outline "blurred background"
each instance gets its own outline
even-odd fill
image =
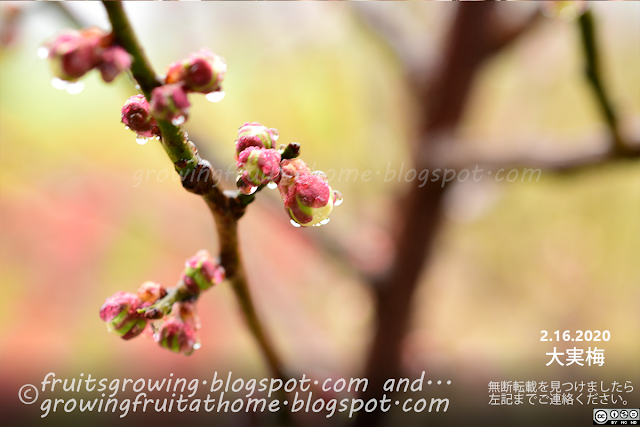
[[[233,171],[236,130],[248,120],[279,129],[281,143],[300,142],[303,158],[312,168],[328,171],[331,186],[343,193],[345,202],[333,211],[329,225],[315,229],[293,228],[275,189],[261,192],[240,223],[241,248],[257,308],[289,370],[318,378],[363,376],[377,313],[372,288],[363,277],[384,272],[392,263],[402,209],[397,201],[417,182],[384,181],[385,172],[412,165],[419,109],[404,67],[363,15],[363,8],[401,24],[403,38],[426,72],[435,68],[458,6],[452,3],[351,4],[341,3],[139,3],[125,5],[133,25],[156,71],[206,45],[227,60],[226,97],[218,104],[193,95],[191,116],[185,128],[204,156],[220,169]],[[40,422],[40,411],[17,402],[16,391],[25,383],[37,384],[48,371],[69,379],[90,372],[95,377],[161,378],[170,375],[204,379],[229,369],[250,379],[270,376],[229,287],[224,283],[202,295],[199,302],[201,349],[188,357],[167,352],[145,336],[126,343],[107,331],[97,312],[106,297],[119,290],[132,291],[149,279],[171,287],[177,282],[185,259],[204,248],[215,254],[218,238],[203,200],[183,191],[159,142],[137,145],[134,134],[120,124],[120,107],[136,89],[127,74],[106,85],[94,70],[82,79],[86,88],[76,96],[53,88],[48,64],[35,55],[40,43],[75,22],[110,28],[102,4],[90,2],[59,5],[3,2],[0,68],[0,265],[3,308],[0,312],[0,394],[3,405],[17,405],[26,422]],[[449,414],[420,414],[415,422],[458,422],[468,408],[487,411],[487,381],[631,381],[640,388],[640,162],[626,158],[562,173],[543,169],[539,181],[497,182],[490,178],[449,185],[442,204],[442,217],[412,299],[408,332],[402,339],[400,371],[413,378],[425,370],[429,379],[454,382],[448,389],[431,389],[427,394],[452,398]],[[480,150],[491,159],[520,152],[569,153],[606,145],[607,127],[584,75],[579,30],[574,20],[547,16],[480,66],[454,133],[464,150]],[[616,108],[623,137],[637,142],[640,132],[640,4],[633,2],[594,2],[590,7],[595,19],[603,80]],[[596,345],[606,350],[604,367],[545,366],[555,343],[540,342],[541,331],[610,330],[612,340]],[[544,417],[570,409],[528,407],[491,408],[517,425],[525,425],[531,415]],[[498,9],[503,20],[518,21],[536,11],[536,4],[506,4]],[[339,174],[346,169],[373,170],[370,182]],[[580,425],[590,421],[592,404],[578,407]],[[94,418],[96,424],[120,421],[115,413]],[[623,397],[639,406],[637,390]],[[64,422],[65,413],[46,420]],[[388,425],[405,422],[403,413]],[[224,185],[233,189],[233,172]]]

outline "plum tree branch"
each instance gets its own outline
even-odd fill
[[[223,191],[217,178],[212,172],[209,162],[201,158],[195,146],[186,136],[182,128],[164,120],[158,120],[161,133],[161,142],[167,154],[182,177],[183,186],[188,190],[203,197],[214,218],[219,238],[220,263],[225,269],[227,278],[231,285],[245,319],[274,377],[286,379],[283,365],[256,311],[249,289],[240,253],[237,231],[238,220],[243,214],[246,207],[253,199],[244,198],[236,191]],[[131,72],[146,98],[150,99],[151,91],[162,84],[156,75],[134,33],[121,2],[103,1],[111,24],[116,43],[123,47],[133,58]]]

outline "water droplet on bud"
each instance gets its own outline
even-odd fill
[[[201,343],[196,343],[193,345],[193,349],[196,350],[200,349],[201,347]]]
[[[333,205],[336,206],[338,206],[342,204],[343,202],[343,194],[338,191],[334,191],[334,201]]]
[[[82,92],[85,86],[83,82],[79,81],[77,82],[69,83],[66,88],[66,92],[73,95],[78,94]]]
[[[183,125],[182,124],[186,121],[185,116],[183,116],[181,115],[171,120],[172,125],[177,126]]]
[[[51,78],[51,83],[54,88],[60,90],[64,90],[68,87],[69,83],[66,81],[56,77]]]
[[[267,188],[271,189],[275,189],[277,188],[277,184],[276,183],[272,181],[267,184]]]
[[[330,222],[330,218],[327,218],[319,222],[319,225],[325,225]]]
[[[224,97],[226,92],[222,91],[217,91],[206,94],[205,98],[209,101],[212,102],[217,102],[221,101]]]
[[[278,140],[279,136],[279,132],[275,128],[271,128],[269,129],[271,137],[272,138],[274,142]]]
[[[136,143],[140,144],[138,145],[143,145],[147,143],[149,140],[149,138],[138,135],[136,138]]]
[[[297,228],[301,227],[301,225],[292,219],[290,221],[293,226]]]
[[[42,59],[46,59],[47,58],[49,54],[49,50],[48,48],[44,46],[40,46],[37,50],[37,56]]]
[[[258,187],[251,187],[248,189],[248,193],[245,194],[251,195],[253,194],[257,191]]]
[[[320,177],[325,180],[327,179],[327,174],[322,171],[318,171],[320,170],[310,173],[313,175],[319,176]]]

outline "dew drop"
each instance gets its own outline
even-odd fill
[[[327,179],[327,174],[322,171],[318,171],[320,170],[310,173],[313,175],[319,176],[320,177],[325,180]]]
[[[145,137],[138,135],[136,138],[136,143],[140,144],[138,145],[143,145],[147,143],[148,142],[150,138],[146,137]]]
[[[301,227],[301,225],[292,219],[290,221],[293,226],[297,228]]]
[[[177,126],[178,126],[182,125],[185,121],[186,120],[184,116],[181,115],[171,120],[172,125]]]
[[[319,222],[319,225],[325,225],[330,222],[330,218],[327,218]]]
[[[269,129],[271,137],[272,138],[274,142],[278,140],[279,136],[279,132],[275,128],[271,128]]]
[[[155,138],[156,140],[161,141],[161,136],[159,135],[158,134]]]
[[[129,127],[125,125],[125,129],[127,130],[131,129]]]
[[[66,92],[73,95],[78,94],[82,92],[85,86],[83,82],[80,81],[72,83],[69,83],[66,88]]]
[[[334,191],[334,201],[333,205],[336,206],[338,206],[342,204],[343,202],[343,194],[338,191]]]
[[[42,59],[46,59],[47,58],[49,54],[49,50],[48,48],[44,46],[40,46],[37,50],[37,56]]]
[[[56,77],[51,78],[51,83],[54,88],[60,90],[64,90],[68,88],[69,82],[66,81]]]
[[[217,91],[206,94],[205,98],[209,101],[212,102],[217,102],[221,101],[224,97],[226,92],[222,91]]]
[[[275,189],[277,188],[277,184],[274,182],[270,182],[267,184],[267,188],[271,189]]]
[[[136,90],[140,90],[141,88],[139,84],[135,84],[135,88]]]
[[[245,194],[251,195],[253,194],[257,191],[258,187],[251,187],[248,189],[248,193]]]
[[[196,350],[200,349],[201,347],[201,343],[196,343],[193,345],[193,349]]]

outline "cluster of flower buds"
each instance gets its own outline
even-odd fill
[[[120,72],[130,68],[132,61],[131,56],[121,47],[113,44],[113,35],[95,27],[91,27],[80,31],[68,30],[44,43],[41,56],[49,59],[52,71],[55,77],[68,82],[74,82],[89,71],[95,68],[99,69],[103,79],[107,82],[112,82]]]
[[[326,174],[320,171],[312,172],[301,159],[293,158],[282,158],[286,148],[275,149],[275,142],[278,138],[278,133],[276,129],[266,127],[256,122],[243,124],[239,129],[236,144],[236,156],[238,176],[238,188],[245,194],[253,194],[258,187],[265,185],[275,188],[279,188],[284,204],[294,226],[318,226],[328,223],[331,210],[342,202],[342,195],[338,192],[332,190],[328,183]]]
[[[196,310],[196,301],[200,292],[222,282],[225,277],[224,269],[205,251],[200,251],[186,262],[185,269],[176,288],[166,289],[158,283],[146,282],[141,285],[136,294],[120,291],[106,299],[100,310],[100,318],[107,323],[107,328],[126,340],[136,337],[145,331],[161,346],[176,352],[188,355],[200,347],[197,331],[200,327]]]

